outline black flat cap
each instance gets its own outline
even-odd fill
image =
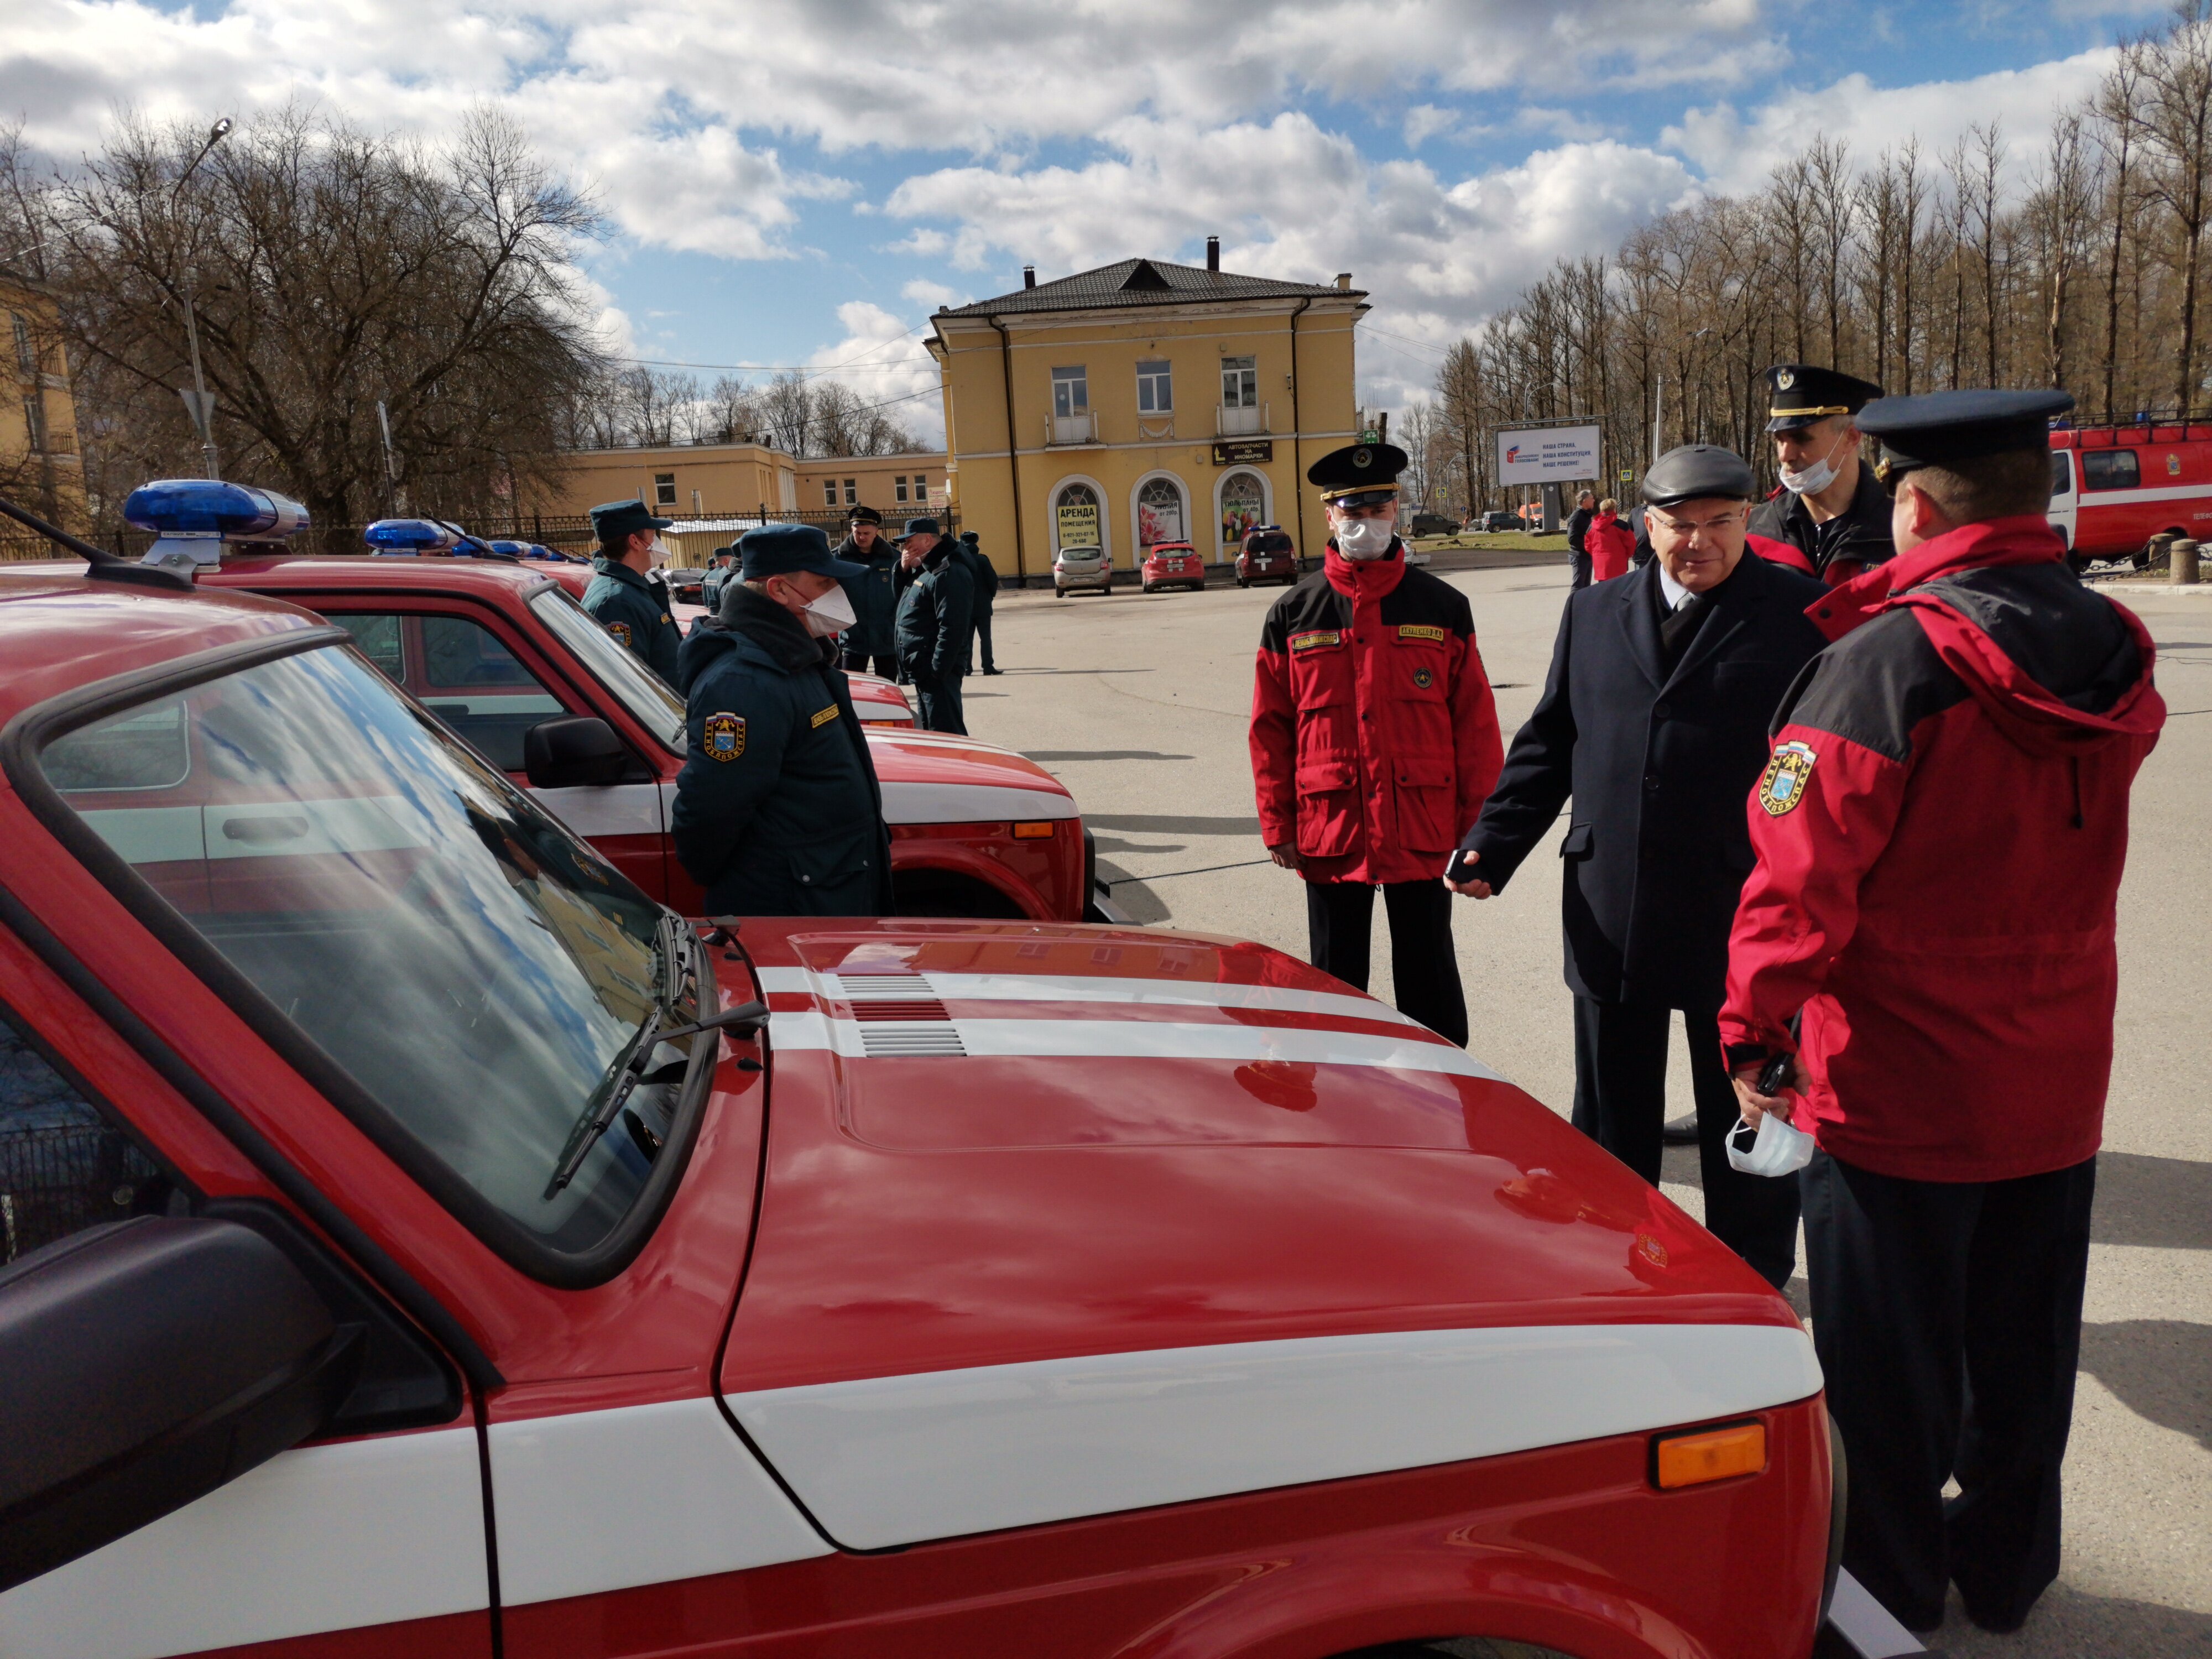
[[[939,520],[930,516],[916,516],[907,520],[899,539],[903,540],[917,534],[936,535],[941,533]]]
[[[884,521],[881,513],[872,507],[862,505],[853,507],[848,514],[848,523],[866,523],[880,526]]]
[[[675,520],[653,515],[640,498],[601,504],[589,510],[589,517],[595,538],[604,545],[615,542],[631,533],[655,531],[671,526]]]
[[[738,544],[743,580],[757,580],[771,575],[809,572],[846,580],[856,580],[868,573],[867,566],[833,557],[825,532],[815,526],[803,524],[772,524],[745,532]]]
[[[1650,466],[1641,486],[1641,498],[1649,506],[1665,507],[1695,499],[1753,499],[1759,492],[1751,466],[1733,452],[1721,447],[1700,444],[1680,447],[1665,453]]]
[[[960,532],[958,539],[972,546],[978,544],[980,540],[979,532],[971,530]]]
[[[1802,364],[1778,364],[1765,371],[1771,397],[1768,433],[1789,430],[1832,415],[1852,415],[1884,394],[1881,386],[1829,368]]]
[[[1364,505],[1395,498],[1397,478],[1409,463],[1406,452],[1392,445],[1376,443],[1349,446],[1325,454],[1307,470],[1308,481],[1320,489],[1323,501],[1340,506]]]
[[[2048,450],[2050,420],[2074,408],[2074,397],[2062,391],[1961,390],[1883,398],[1867,406],[1856,422],[1862,430],[1881,440],[1881,455],[1875,466],[1876,478],[1885,483],[1915,468],[2018,451]]]

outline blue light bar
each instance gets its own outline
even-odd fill
[[[462,533],[454,526],[434,520],[396,518],[378,520],[369,525],[364,532],[364,541],[380,556],[418,555],[426,551],[447,551],[462,539]]]
[[[153,481],[134,490],[125,503],[124,518],[132,526],[161,534],[216,535],[230,541],[281,540],[311,525],[310,516],[303,505],[272,492],[208,478]]]
[[[530,544],[518,540],[504,538],[491,539],[486,544],[493,553],[518,559],[530,556]]]

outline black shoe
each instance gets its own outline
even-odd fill
[[[1000,676],[1005,672],[994,667],[988,667],[981,671],[985,676]]]
[[[1699,1137],[1698,1120],[1693,1114],[1667,1121],[1662,1129],[1662,1141],[1664,1145],[1673,1146],[1686,1146],[1698,1145]]]
[[[1966,1598],[1961,1592],[1961,1603],[1966,1617],[1978,1628],[1993,1634],[2006,1635],[2015,1633],[2024,1626],[2028,1609],[2001,1614],[1993,1610],[1978,1607],[1972,1601]]]

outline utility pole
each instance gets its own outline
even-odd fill
[[[195,289],[197,270],[188,263],[181,270],[189,352],[193,378],[193,390],[182,395],[201,439],[204,477],[220,479],[218,457],[212,434],[213,401],[205,387],[197,337]],[[170,203],[172,224],[174,229],[178,198],[183,187],[216,145],[233,129],[232,118],[223,116],[214,124],[202,148],[173,186]]]
[[[376,404],[381,438],[389,502],[392,514],[396,517],[404,515],[405,509],[398,483],[395,454],[385,400],[379,399]]]
[[[1656,464],[1661,457],[1662,426],[1663,406],[1663,370],[1657,372],[1655,378],[1655,398],[1651,435],[1651,460]]]

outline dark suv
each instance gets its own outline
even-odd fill
[[[1294,585],[1298,576],[1296,550],[1291,538],[1278,526],[1261,526],[1247,532],[1236,562],[1236,580],[1242,588],[1261,580],[1279,580],[1285,585]]]

